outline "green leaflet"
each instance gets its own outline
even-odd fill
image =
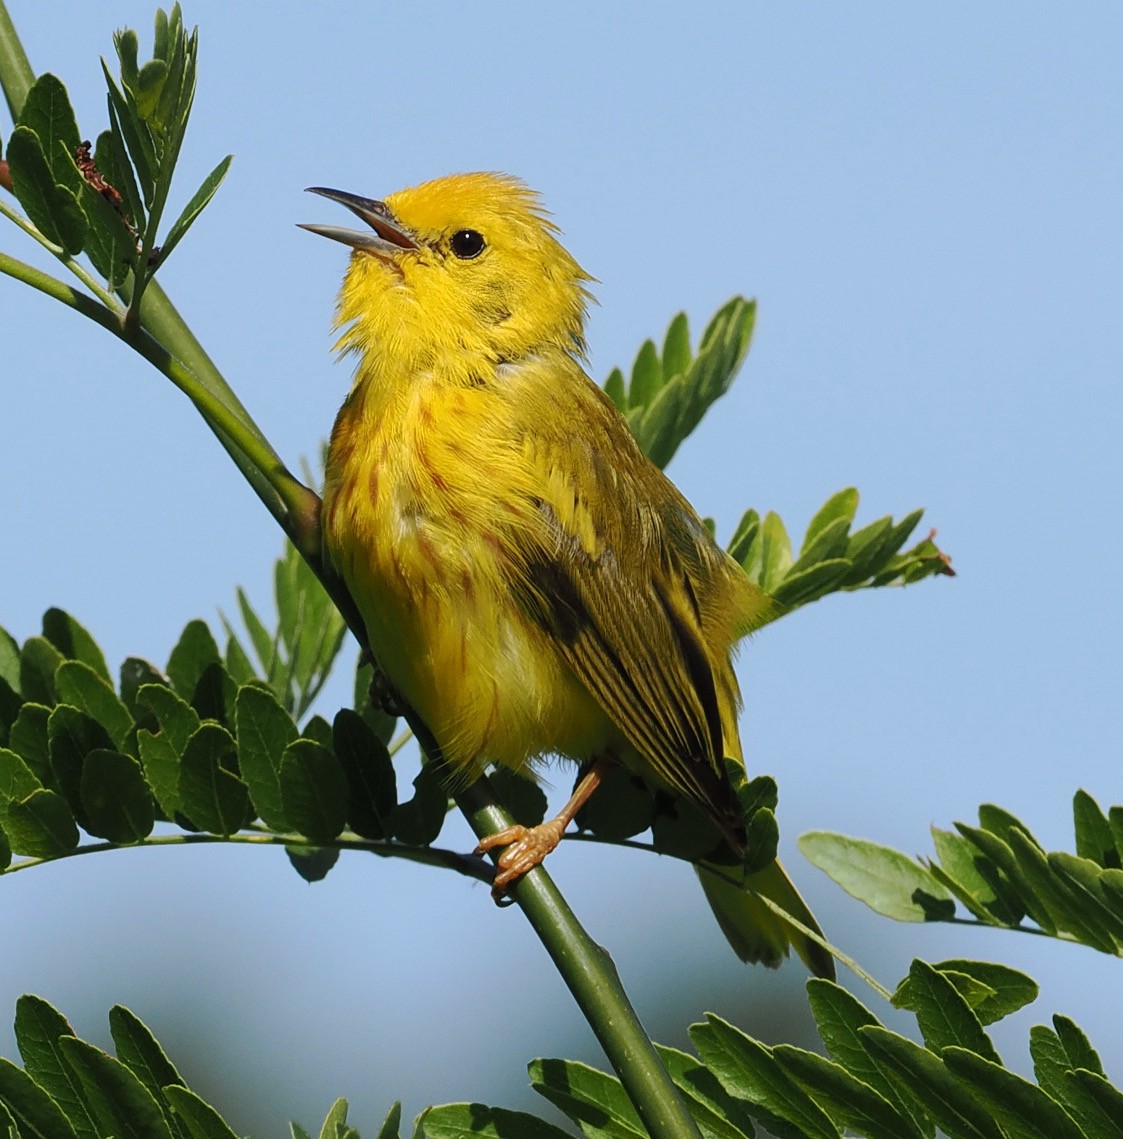
[[[165,1117],[154,1097],[130,1069],[113,1057],[82,1040],[72,1037],[64,1037],[58,1042],[63,1056],[77,1075],[89,1104],[98,1120],[100,1133],[126,1139],[173,1139]]]
[[[182,798],[180,792],[180,772],[179,755],[165,732],[155,734],[143,728],[138,733],[139,754],[145,777],[165,818],[173,819],[182,810]]]
[[[48,723],[50,766],[50,777],[43,783],[58,790],[66,800],[79,822],[85,826],[86,818],[81,789],[83,769],[87,755],[96,749],[113,749],[113,741],[105,727],[89,714],[69,705],[59,704],[51,711]]]
[[[905,1038],[879,1027],[871,1026],[860,1030],[860,1036],[874,1061],[897,1086],[899,1092],[918,1103],[948,1135],[960,1139],[1004,1139],[986,1111],[972,1094],[960,1084],[938,1056]]]
[[[858,1079],[838,1064],[827,1060],[817,1054],[788,1045],[777,1045],[772,1050],[773,1057],[790,1077],[827,1113],[839,1128],[849,1128],[871,1139],[921,1139],[923,1133],[909,1116],[895,1107],[874,1088]]]
[[[429,845],[434,842],[439,834],[448,810],[448,795],[435,764],[429,763],[423,767],[413,782],[414,794],[410,800],[399,803],[390,816],[389,825],[393,836],[400,841],[418,846]]]
[[[140,763],[132,757],[110,749],[96,749],[87,755],[82,771],[81,794],[86,817],[84,827],[89,833],[116,843],[126,844],[140,841],[151,833],[155,819],[153,799],[143,775]]]
[[[1038,994],[1038,987],[1031,977],[1007,966],[990,962],[953,959],[937,963],[931,967],[940,972],[958,991],[982,1024],[992,1024],[1035,1000]],[[917,1010],[917,999],[913,992],[911,979],[905,978],[892,997],[895,1007]]]
[[[528,1067],[532,1087],[579,1125],[584,1133],[597,1139],[646,1139],[647,1133],[633,1105],[617,1079],[587,1065],[571,1061],[551,1059],[540,1059],[532,1062]]]
[[[185,627],[169,658],[165,671],[178,695],[187,700],[191,699],[206,667],[212,664],[222,664],[219,651],[209,627],[201,620],[196,619],[189,622]]]
[[[946,975],[925,962],[917,960],[910,966],[909,983],[910,1006],[916,1014],[919,1026],[927,1048],[938,1054],[942,1049],[953,1046],[969,1049],[988,1061],[1000,1062],[999,1056],[968,1001]]]
[[[66,1019],[46,1001],[32,995],[24,995],[16,1002],[15,1035],[26,1072],[53,1100],[70,1122],[78,1139],[97,1139],[97,1122],[85,1101],[77,1075],[65,1059],[59,1045],[60,1037],[76,1035]]]
[[[68,704],[86,713],[104,727],[115,745],[119,747],[123,744],[134,722],[127,708],[114,691],[108,679],[103,677],[89,665],[79,660],[67,660],[60,665],[55,674],[56,689],[60,703]]]
[[[341,832],[346,822],[348,798],[347,780],[341,765],[330,750],[314,740],[297,739],[284,749],[279,774],[281,797],[285,815],[294,830],[317,842],[328,842]]]
[[[109,1020],[111,1033],[118,1059],[128,1067],[149,1092],[160,1107],[173,1134],[181,1139],[190,1139],[190,1132],[181,1118],[173,1112],[164,1090],[172,1086],[186,1087],[186,1083],[147,1027],[128,1008],[118,1005],[110,1009]]]
[[[853,896],[883,915],[902,921],[924,921],[950,918],[954,912],[954,902],[950,894],[925,870],[914,861],[891,849],[868,841],[825,832],[809,832],[799,838],[800,849],[805,857]]]
[[[221,661],[212,661],[205,666],[192,693],[190,703],[202,720],[213,720],[228,727],[233,727],[234,721],[237,686],[227,672]]]
[[[343,769],[347,783],[347,823],[353,831],[366,838],[377,840],[389,837],[391,817],[397,805],[396,775],[387,748],[357,712],[344,708],[337,713],[333,725],[333,749]]]
[[[976,1096],[982,1105],[989,1110],[994,1120],[1016,1129],[1015,1133],[1028,1139],[1083,1139],[1083,1134],[1070,1115],[1042,1089],[1002,1067],[999,1063],[988,1060],[971,1051],[958,1047],[948,1047],[943,1054],[945,1064]]]
[[[239,830],[253,818],[253,811],[247,786],[235,773],[236,753],[234,741],[229,732],[218,724],[202,723],[189,739],[181,757],[179,793],[182,813],[197,827],[215,834],[228,836]]]
[[[189,201],[169,231],[161,246],[160,260],[162,264],[166,262],[167,258],[214,196],[225,177],[233,160],[233,155],[227,155],[209,174]]]
[[[13,133],[8,143],[7,156],[14,192],[29,219],[46,238],[68,255],[76,255],[83,250],[88,228],[87,217],[79,204],[75,191],[56,181],[39,136],[27,126],[19,126]]]
[[[47,1092],[36,1084],[29,1075],[6,1059],[0,1058],[0,1101],[6,1109],[7,1115],[19,1125],[21,1136],[32,1135],[39,1139],[78,1139],[65,1114]]]
[[[611,768],[604,773],[601,788],[581,807],[576,820],[579,827],[611,841],[621,841],[640,834],[652,825],[655,815],[655,800],[652,793],[642,780],[621,766]]]
[[[272,691],[255,685],[246,685],[239,690],[236,701],[236,720],[239,766],[258,815],[268,826],[281,831],[297,829],[283,808],[280,780],[280,772],[285,749],[300,735],[296,724],[277,700]]]
[[[78,845],[79,833],[72,814],[63,798],[51,790],[37,789],[25,797],[9,802],[3,824],[12,852],[36,858],[51,858],[68,852]]]
[[[0,818],[4,814],[11,803],[24,799],[43,785],[19,755],[8,749],[0,749]]]
[[[192,1139],[239,1139],[235,1131],[223,1120],[217,1111],[189,1089],[176,1085],[164,1088],[164,1095],[179,1119],[181,1119]]]
[[[708,1014],[706,1023],[691,1026],[690,1036],[702,1059],[728,1093],[750,1102],[753,1116],[780,1138],[839,1139],[840,1132],[829,1116],[785,1071],[768,1048],[714,1014]]]
[[[66,160],[66,155],[73,156],[81,139],[66,88],[57,77],[48,72],[37,77],[30,88],[21,108],[17,125],[29,128],[39,139],[54,181],[76,193],[79,183],[73,163]]]
[[[1076,850],[1078,856],[1094,861],[1104,868],[1119,868],[1123,865],[1109,820],[1091,795],[1081,789],[1075,793],[1073,803],[1074,827]]]
[[[755,303],[736,296],[717,312],[703,334],[696,354],[691,351],[688,323],[685,313],[679,313],[671,322],[664,339],[662,356],[652,339],[644,342],[637,355],[626,386],[620,369],[611,371],[604,388],[623,413],[642,450],[659,466],[664,468],[674,455],[679,445],[697,426],[710,406],[727,391],[749,349],[755,317]]]
[[[376,1139],[399,1139],[399,1133],[401,1118],[401,1101],[396,1101],[389,1110],[378,1133]]]
[[[65,658],[45,637],[30,637],[23,644],[20,654],[19,688],[26,700],[50,706],[58,701],[54,680],[56,670]]]
[[[177,755],[182,754],[190,737],[196,732],[200,725],[200,719],[196,711],[170,688],[162,684],[142,684],[136,694],[136,701],[154,714],[159,722],[161,731]]]
[[[42,620],[43,636],[54,645],[65,659],[83,663],[108,684],[112,684],[112,678],[103,653],[90,633],[73,616],[58,608],[50,608],[44,614]]]
[[[673,1081],[686,1100],[692,1116],[706,1139],[740,1139],[754,1134],[754,1128],[745,1104],[727,1092],[713,1074],[697,1058],[679,1050],[656,1044],[656,1050]]]
[[[429,1107],[419,1115],[414,1133],[414,1139],[465,1139],[469,1136],[481,1139],[570,1139],[569,1134],[552,1124],[526,1113],[475,1103],[461,1103]],[[598,1132],[586,1129],[586,1135],[595,1136]]]
[[[9,733],[8,743],[11,750],[17,753],[41,782],[48,786],[53,785],[54,778],[51,769],[49,747],[49,724],[53,710],[45,705],[28,702],[22,705]],[[107,733],[104,738],[108,740]]]

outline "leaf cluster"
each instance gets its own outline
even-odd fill
[[[791,540],[780,516],[770,511],[763,518],[752,508],[742,516],[727,550],[756,584],[788,610],[802,606],[833,592],[911,584],[935,575],[955,576],[948,557],[934,544],[934,532],[907,549],[902,549],[924,514],[919,508],[896,522],[888,515],[851,532],[859,501],[859,492],[851,486],[828,498],[809,523],[797,557],[793,555]]]
[[[131,281],[130,309],[136,310],[146,283],[187,232],[222,183],[233,157],[227,156],[208,175],[158,244],[158,238],[174,170],[183,142],[196,88],[198,32],[185,29],[178,2],[170,11],[156,10],[153,57],[141,64],[137,32],[126,28],[113,36],[118,65],[116,77],[102,60],[107,89],[108,129],[101,131],[94,146],[83,140],[64,84],[50,72],[38,76],[20,107],[6,153],[11,186],[30,224],[29,229],[68,265],[83,251],[112,292]]]
[[[784,1044],[769,1047],[713,1013],[689,1030],[697,1055],[657,1045],[658,1052],[704,1139],[752,1139],[759,1125],[782,1139],[840,1139],[842,1133],[876,1139],[933,1139],[938,1131],[952,1139],[1120,1139],[1123,1135],[1123,1094],[1109,1082],[1098,1054],[1077,1024],[1062,1015],[1029,1031],[1035,1081],[1023,1078],[1005,1067],[985,1028],[1037,999],[1037,987],[1030,977],[1000,964],[956,959],[933,965],[916,959],[893,995],[893,1005],[915,1014],[922,1044],[885,1028],[872,1011],[836,983],[812,978],[806,990],[826,1055]],[[229,1139],[234,1133],[216,1111],[188,1088],[147,1028],[120,1005],[109,1013],[116,1058],[77,1038],[61,1014],[37,997],[25,996],[18,1002],[15,1029],[24,1069],[0,1059],[0,1136],[9,1139],[106,1139],[126,1133],[138,1139]],[[528,1066],[532,1086],[592,1139],[645,1139],[647,1132],[619,1080],[582,1062],[539,1058]],[[416,1119],[413,1138],[562,1139],[566,1132],[533,1115],[474,1102],[427,1107]],[[318,1139],[361,1139],[347,1121],[348,1105],[341,1098],[329,1110]],[[394,1103],[378,1132],[378,1139],[400,1137],[401,1107]],[[292,1139],[310,1139],[309,1133],[294,1122]]]
[[[898,521],[887,515],[852,532],[860,497],[856,488],[845,488],[829,498],[810,521],[797,556],[781,516],[749,509],[742,516],[727,550],[759,587],[777,602],[777,615],[835,592],[913,583],[935,575],[954,576],[949,557],[936,546],[933,532],[907,549],[903,548],[924,514],[919,508]],[[662,354],[650,338],[640,348],[627,383],[620,368],[613,369],[604,382],[604,389],[625,417],[643,452],[663,468],[716,400],[728,390],[747,354],[755,325],[756,302],[735,296],[713,315],[695,352],[691,348],[687,316],[682,312],[672,319],[663,340]]]
[[[705,1139],[748,1139],[759,1125],[781,1139],[839,1139],[843,1133],[877,1139],[933,1139],[938,1130],[951,1139],[1117,1139],[1123,1136],[1123,1094],[1107,1080],[1100,1059],[1080,1029],[1069,1018],[1053,1017],[1053,1027],[1035,1026],[1029,1034],[1036,1083],[1007,1070],[984,1028],[1036,999],[1037,987],[1030,978],[1005,966],[959,959],[933,965],[917,960],[893,997],[894,1004],[915,1013],[923,1045],[885,1028],[868,1008],[833,981],[809,980],[808,995],[826,1055],[784,1044],[769,1047],[714,1014],[689,1030],[697,1056],[662,1046],[657,1050]],[[535,1060],[530,1066],[531,1084],[593,1139],[643,1139],[647,1133],[618,1080],[583,1064],[560,1060]],[[532,1116],[474,1104],[454,1104],[430,1108],[419,1117],[414,1135],[442,1139],[471,1134],[517,1139],[564,1134]]]
[[[1079,789],[1072,800],[1076,853],[1046,850],[1025,824],[1001,807],[985,803],[978,810],[978,826],[957,822],[953,831],[932,827],[936,856],[914,860],[895,850],[865,840],[816,831],[799,839],[802,852],[844,889],[882,915],[905,921],[957,920],[957,901],[977,923],[1029,931],[1076,942],[1115,956],[1123,956],[1123,806],[1112,806],[1106,815],[1089,793]]]
[[[396,721],[368,702],[369,668],[357,675],[355,707],[341,709],[330,724],[318,715],[297,724],[339,653],[343,627],[320,584],[290,547],[276,565],[277,629],[270,633],[242,593],[238,599],[261,672],[228,622],[224,653],[204,621],[189,621],[162,671],[140,658],[127,658],[115,681],[95,640],[72,616],[55,608],[44,614],[42,634],[20,643],[0,629],[0,869],[9,867],[13,853],[41,860],[65,855],[78,847],[79,829],[117,845],[146,840],[158,821],[173,821],[186,831],[228,837],[246,828],[288,837],[306,852],[310,844],[336,840],[344,831],[357,840],[425,845],[436,837],[447,810],[447,797],[434,771],[423,769],[411,797],[400,802],[388,743]],[[321,876],[327,870],[322,858],[297,865],[301,872]]]
[[[716,313],[705,329],[696,354],[691,349],[687,315],[681,312],[672,320],[664,337],[662,355],[651,338],[641,346],[627,382],[620,368],[613,369],[603,385],[606,392],[625,417],[642,450],[659,468],[667,466],[682,441],[695,429],[710,406],[727,391],[747,355],[755,322],[756,302],[735,296]]]
[[[248,635],[249,652],[225,614],[220,618],[227,638],[225,657],[230,674],[243,683],[256,676],[264,678],[285,708],[299,721],[307,713],[330,675],[344,641],[347,626],[309,565],[288,542],[281,557],[274,563],[273,580],[277,619],[272,631],[255,611],[243,589],[236,590],[238,610]],[[388,731],[386,724],[379,724],[380,731]]]
[[[145,1025],[131,1011],[116,1005],[108,1015],[116,1057],[79,1038],[62,1015],[40,997],[24,996],[17,1003],[15,1032],[24,1068],[0,1058],[0,1137],[14,1139],[236,1139],[236,1134],[217,1112],[190,1089]]]

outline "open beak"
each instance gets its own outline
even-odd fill
[[[326,197],[345,206],[370,227],[371,232],[314,224],[300,224],[300,228],[340,242],[354,249],[370,253],[384,260],[391,260],[404,250],[416,250],[419,244],[412,235],[404,229],[384,203],[342,191],[320,187],[310,187],[306,191]]]

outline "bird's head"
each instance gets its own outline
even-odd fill
[[[392,194],[380,201],[320,187],[311,191],[345,205],[370,228],[361,231],[315,224],[303,228],[349,245],[354,251],[339,299],[337,323],[343,330],[338,347],[364,355],[393,355],[398,362],[424,367],[459,357],[479,364],[511,362],[554,349],[581,356],[589,277],[557,240],[555,227],[545,215],[537,195],[517,179],[502,174],[478,173],[443,177]]]

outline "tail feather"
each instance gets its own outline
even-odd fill
[[[792,947],[815,976],[834,980],[835,974],[833,959],[827,951],[766,906],[755,896],[729,881],[728,870],[701,863],[696,869],[704,891],[722,931],[741,960],[777,967]],[[809,929],[822,934],[817,921],[778,861],[745,879],[748,888],[768,898]]]

